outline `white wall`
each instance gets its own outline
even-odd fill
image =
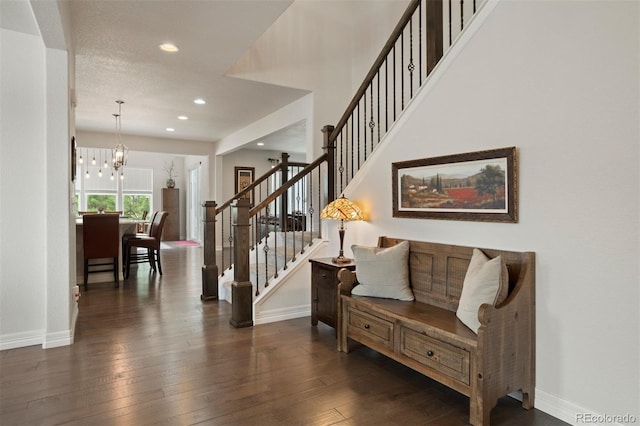
[[[71,343],[73,339],[71,324],[73,304],[70,287],[75,283],[71,277],[69,264],[70,252],[69,188],[70,184],[69,157],[68,59],[65,51],[47,48],[40,37],[2,29],[0,39],[2,71],[0,81],[1,99],[0,192],[0,349],[37,344],[52,347]]]
[[[70,173],[71,162],[70,158],[69,113],[68,55],[66,51],[54,49],[47,49],[45,58],[46,62],[46,126],[44,146],[46,151],[45,179],[46,199],[47,241],[46,254],[46,285],[43,293],[46,297],[46,330],[44,344],[44,348],[66,345],[73,342],[73,310],[76,306],[75,299],[71,297],[71,287],[75,281],[69,268],[70,260],[75,254],[71,249],[70,235],[75,234],[75,224],[71,222],[70,207],[72,197]]]
[[[406,8],[407,0],[376,0],[367,2],[365,7],[362,2],[344,1],[321,2],[317,1],[295,1],[229,70],[228,75],[246,79],[308,90],[313,92],[313,102],[312,117],[307,124],[311,132],[313,143],[309,148],[310,162],[322,154],[323,137],[321,130],[324,125],[337,123],[384,43]]]
[[[313,137],[312,130],[313,126],[313,95],[310,94],[278,110],[242,129],[230,135],[219,141],[216,147],[216,155],[223,155],[242,148],[248,144],[262,137],[272,134],[300,121],[304,121],[306,126],[306,133],[305,142],[307,151],[312,151]]]
[[[370,218],[368,223],[351,224],[346,236],[350,243],[375,244],[378,235],[515,250],[531,250],[537,252],[537,321],[536,406],[566,421],[577,424],[576,413],[587,412],[612,415],[629,413],[639,418],[639,216],[639,3],[620,1],[588,1],[520,2],[500,1],[472,40],[458,50],[459,56],[445,59],[449,67],[429,89],[422,91],[406,117],[374,155],[362,175],[347,188],[346,196],[359,202]],[[393,162],[509,146],[518,147],[520,220],[515,224],[405,219],[392,218],[391,166]]]
[[[46,187],[45,182],[46,158],[45,139],[46,121],[45,98],[45,48],[40,38],[12,31],[1,30],[0,49],[2,69],[0,84],[1,98],[0,190],[2,203],[0,209],[0,334],[2,350],[12,343],[22,341],[24,345],[42,343],[45,327],[45,298],[43,294],[46,277],[46,222]],[[30,167],[24,167],[27,160]],[[19,181],[23,185],[14,185]]]

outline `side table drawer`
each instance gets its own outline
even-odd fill
[[[392,349],[393,341],[393,336],[394,324],[391,322],[356,309],[350,306],[348,310],[348,335],[350,336],[354,334],[376,342],[381,343]]]
[[[465,350],[430,337],[426,335],[405,327],[401,327],[400,332],[400,350],[402,354],[410,358],[434,369],[448,376],[468,385],[470,383],[469,368],[469,352]]]

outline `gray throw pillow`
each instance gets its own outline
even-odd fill
[[[408,263],[409,251],[409,241],[403,241],[391,247],[383,248],[354,245],[351,248],[355,259],[357,280],[360,283],[351,290],[353,295],[395,299],[407,301],[415,300],[409,284],[409,267]]]

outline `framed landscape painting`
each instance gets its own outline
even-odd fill
[[[393,209],[393,217],[505,222],[517,222],[517,180],[516,147],[498,149],[392,163]]]

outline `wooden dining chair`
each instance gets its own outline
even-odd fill
[[[137,234],[128,238],[123,241],[125,248],[123,253],[125,265],[124,277],[127,279],[130,273],[130,265],[139,263],[148,262],[152,271],[158,271],[162,276],[161,255],[160,257],[161,239],[162,233],[168,212],[164,211],[155,212],[149,227],[149,231],[148,235],[143,235]],[[143,249],[141,252],[137,249]]]
[[[122,267],[123,277],[126,277],[127,259],[128,252],[127,243],[128,240],[134,238],[141,238],[151,236],[150,232],[151,230],[151,224],[155,221],[159,211],[155,211],[149,223],[149,227],[148,231],[145,231],[147,223],[142,222],[136,224],[136,233],[127,233],[122,236],[122,254],[123,258]],[[141,230],[139,228],[139,224],[143,224],[145,229]],[[137,250],[132,254],[137,257]],[[146,219],[147,212],[145,211],[144,215]]]
[[[86,214],[82,216],[83,226],[83,248],[84,270],[84,291],[88,290],[88,273],[109,272],[113,270],[114,275],[115,287],[119,287],[119,277],[118,273],[119,257],[119,214]],[[104,260],[107,259],[112,259],[108,262],[101,261],[95,262],[95,260]],[[111,269],[106,267],[111,265]]]

